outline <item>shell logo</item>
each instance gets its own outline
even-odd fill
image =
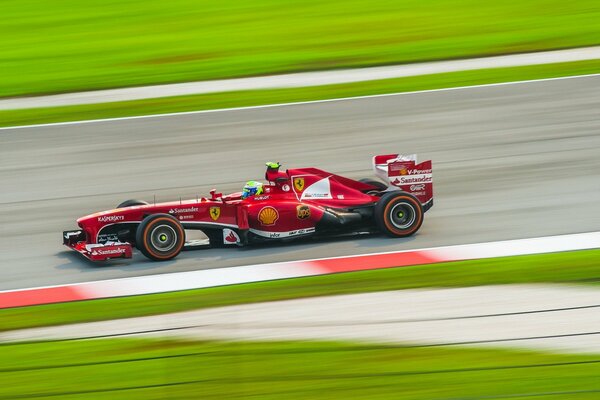
[[[408,172],[406,168],[406,167],[403,166],[399,171],[399,174],[403,176],[408,174]]]
[[[261,224],[267,226],[274,225],[279,218],[279,216],[278,211],[274,208],[270,206],[269,206],[262,208],[258,214],[258,219]]]

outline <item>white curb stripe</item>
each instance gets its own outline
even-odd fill
[[[335,273],[415,265],[440,262],[566,251],[600,248],[600,232],[587,233],[464,245],[359,255],[300,261],[253,265],[216,269],[118,279],[57,286],[4,291],[0,291],[0,309],[14,307],[93,299],[167,292],[273,280],[329,274]]]
[[[102,297],[113,297],[128,296],[132,294],[147,294],[222,286],[263,281],[301,277],[321,274],[321,270],[301,262],[293,262],[295,263],[267,264],[205,270],[138,277],[112,281],[103,281],[87,284],[80,284],[83,289],[95,298]]]
[[[590,249],[596,248],[600,248],[600,233],[595,232],[593,233],[586,233],[567,235],[546,237],[495,242],[478,244],[454,246],[437,250],[435,249],[430,251],[441,258],[457,260],[490,258],[523,255]]]

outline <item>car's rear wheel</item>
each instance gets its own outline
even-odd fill
[[[177,256],[181,251],[185,243],[185,232],[179,221],[170,215],[166,214],[155,214],[147,217],[140,224],[136,232],[136,247],[147,257],[156,261],[164,261],[169,260]]]
[[[129,199],[121,203],[116,207],[118,208],[122,208],[134,206],[142,205],[146,205],[150,204],[146,202],[145,201],[133,199]]]
[[[382,232],[391,237],[405,237],[416,233],[422,224],[424,215],[423,209],[418,199],[412,195],[404,192],[390,192],[382,196],[380,201],[376,205],[374,214],[377,225]]]

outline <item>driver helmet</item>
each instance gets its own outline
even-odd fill
[[[263,190],[263,185],[261,182],[253,181],[248,181],[245,185],[242,192],[242,199],[246,199],[250,196],[259,195],[263,193],[264,189]]]

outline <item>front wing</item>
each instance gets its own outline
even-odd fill
[[[71,231],[63,231],[63,244],[81,254],[88,259],[92,261],[103,261],[116,258],[132,258],[132,247],[130,243],[114,242],[107,242],[103,244],[88,244],[85,240],[85,234],[80,230],[75,230]]]

